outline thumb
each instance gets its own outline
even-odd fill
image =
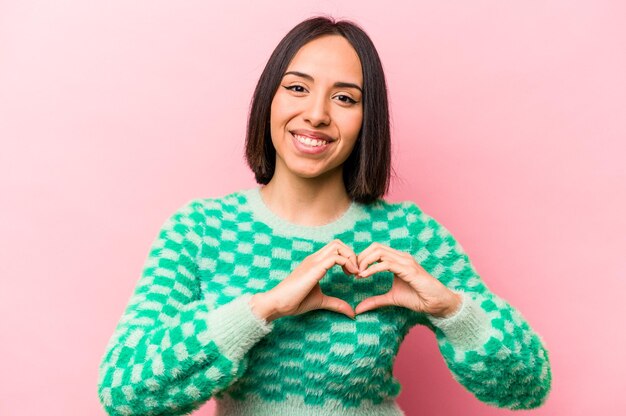
[[[322,299],[322,304],[321,309],[325,309],[340,313],[346,315],[352,319],[355,317],[355,312],[349,304],[343,300],[338,298],[324,295]]]
[[[371,297],[365,299],[360,303],[356,306],[355,311],[356,314],[360,314],[381,307],[389,305],[393,305],[386,293],[382,295],[379,295]]]

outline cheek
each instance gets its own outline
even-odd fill
[[[293,103],[290,103],[289,98],[279,92],[274,96],[271,104],[270,111],[270,120],[272,125],[277,124],[281,124],[287,121],[293,115],[294,111],[294,107]]]
[[[341,117],[342,132],[345,137],[349,137],[355,140],[358,135],[362,126],[363,117],[362,115],[362,111],[357,111],[345,114]]]

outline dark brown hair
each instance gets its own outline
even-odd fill
[[[374,44],[364,30],[354,23],[346,20],[336,21],[332,18],[320,16],[307,19],[296,26],[280,41],[270,57],[262,73],[255,89],[251,103],[247,126],[245,159],[254,173],[258,184],[268,184],[274,174],[276,153],[271,140],[270,121],[270,110],[272,101],[287,67],[300,48],[310,41],[325,35],[339,35],[344,37],[354,48],[360,60],[363,74],[363,119],[361,129],[355,147],[343,165],[343,179],[349,196],[357,202],[371,203],[388,192],[391,172],[391,148],[387,89],[382,65]]]

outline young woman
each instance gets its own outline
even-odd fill
[[[184,205],[167,220],[154,243],[134,293],[110,341],[100,367],[98,393],[106,412],[118,415],[176,415],[189,413],[211,398],[216,398],[218,415],[403,415],[395,400],[402,388],[392,374],[394,360],[402,340],[413,325],[425,325],[434,332],[441,352],[453,376],[478,399],[495,406],[514,409],[533,408],[543,404],[551,387],[551,371],[547,352],[541,340],[515,308],[488,290],[463,250],[448,230],[410,201],[392,203],[384,200],[390,177],[390,134],[385,79],[377,51],[366,33],[353,23],[320,17],[305,20],[290,31],[273,52],[254,92],[246,141],[246,158],[260,186],[216,198],[195,199]]]

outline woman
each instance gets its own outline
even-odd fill
[[[191,200],[166,221],[150,252],[137,287],[107,347],[100,367],[99,398],[110,415],[186,414],[213,397],[217,403],[217,415],[403,415],[395,400],[401,388],[391,371],[401,341],[414,324],[425,325],[435,333],[441,353],[455,378],[480,400],[495,406],[517,409],[538,407],[546,400],[551,384],[550,363],[541,340],[516,309],[487,289],[463,249],[448,230],[410,201],[391,203],[381,199],[388,187],[390,174],[390,146],[386,86],[379,56],[367,35],[356,24],[319,17],[301,22],[279,43],[262,74],[253,97],[246,141],[246,157],[260,187],[237,191],[223,197]]]

